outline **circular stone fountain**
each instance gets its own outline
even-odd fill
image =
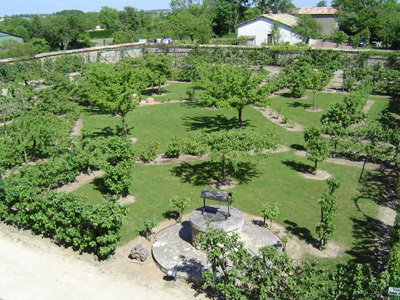
[[[211,227],[221,229],[228,233],[234,232],[240,230],[244,223],[244,218],[242,213],[237,209],[231,207],[225,206],[214,205],[198,208],[191,213],[189,219],[191,230],[192,245],[197,249],[201,248],[200,247],[197,235],[202,232],[206,232],[207,228],[207,223],[209,223]]]

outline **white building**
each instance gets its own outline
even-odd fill
[[[288,14],[265,14],[249,20],[236,26],[237,36],[238,38],[242,37],[246,37],[248,40],[248,45],[259,46],[263,43],[272,43],[272,35],[271,33],[273,26],[274,21],[278,22],[279,26],[279,33],[280,38],[279,42],[282,43],[288,42],[291,44],[295,44],[302,41],[292,32],[292,27],[296,25],[298,18],[292,15]]]

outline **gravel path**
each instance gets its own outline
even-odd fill
[[[148,258],[149,266],[136,264],[130,261],[126,256],[122,258],[119,252],[115,258],[108,261],[100,262],[95,261],[91,255],[85,254],[80,255],[70,249],[64,249],[51,243],[49,239],[33,236],[30,232],[19,230],[0,223],[0,252],[1,256],[0,265],[0,299],[16,299],[21,300],[26,299],[57,300],[83,299],[87,300],[116,299],[161,299],[165,300],[204,299],[204,297],[194,297],[195,291],[183,282],[172,282],[163,280],[163,273],[151,262],[152,258]]]

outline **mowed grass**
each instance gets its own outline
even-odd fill
[[[187,91],[195,91],[196,89],[193,83],[185,82],[167,82],[166,84],[161,86],[160,91],[160,95],[159,93],[158,86],[156,86],[152,89],[150,88],[145,90],[142,94],[141,99],[143,100],[149,97],[153,97],[155,101],[159,101],[182,100],[187,100],[188,96]]]
[[[233,189],[238,195],[238,200],[232,205],[243,211],[259,216],[264,205],[268,203],[276,203],[280,211],[277,221],[301,239],[313,243],[317,237],[315,229],[320,216],[320,208],[318,201],[321,195],[327,191],[327,184],[323,181],[307,179],[301,176],[300,172],[311,168],[312,163],[305,158],[296,156],[294,151],[304,144],[302,132],[290,132],[271,122],[255,109],[248,107],[243,112],[244,126],[258,130],[275,130],[279,136],[279,143],[291,147],[289,152],[272,154],[258,161],[251,161],[243,165],[243,174],[238,186]],[[170,210],[169,199],[177,195],[189,196],[193,199],[187,212],[203,204],[199,196],[202,188],[209,188],[207,182],[212,179],[212,170],[215,166],[206,161],[164,165],[147,165],[135,166],[132,171],[133,183],[129,190],[136,199],[134,203],[129,205],[130,211],[121,231],[122,236],[121,243],[126,243],[137,235],[141,229],[144,221],[153,219],[158,222],[165,218],[165,213]],[[237,110],[221,109],[209,109],[190,102],[183,103],[169,103],[147,106],[139,106],[127,115],[127,122],[130,136],[138,138],[137,145],[143,145],[149,141],[160,141],[160,154],[164,151],[172,136],[187,138],[192,131],[201,129],[208,132],[220,129],[236,128]],[[360,234],[363,225],[369,234],[373,231],[379,207],[373,196],[366,192],[364,184],[357,182],[362,169],[323,162],[319,164],[319,168],[328,172],[342,184],[337,192],[338,210],[335,222],[337,227],[332,240],[342,248],[340,257],[333,259],[331,263],[343,262],[364,255],[359,250],[360,245],[366,245],[367,236]],[[120,134],[121,119],[100,113],[95,110],[89,110],[83,113],[84,129],[93,132],[93,136],[102,135]],[[305,111],[304,105],[292,104],[301,101],[310,103],[310,99],[293,99],[282,97],[274,98],[273,107],[279,100],[283,111],[290,114],[289,118],[306,126],[319,121],[318,113]],[[94,182],[76,191],[82,195],[86,195],[92,205],[103,200]],[[340,100],[344,95],[320,93],[317,96],[317,107],[327,109],[330,103]],[[375,115],[379,115],[378,110],[386,107],[385,101],[378,100]],[[308,97],[312,97],[312,93],[308,93]],[[366,172],[371,176],[375,174]]]
[[[330,105],[343,99],[345,95],[341,94],[328,93],[320,92],[316,93],[315,98],[315,111],[312,110],[313,97],[313,93],[311,91],[307,91],[304,97],[300,98],[290,98],[289,96],[281,95],[283,96],[278,96],[272,99],[271,108],[276,111],[278,111],[285,116],[291,120],[300,124],[307,127],[313,124],[318,123],[322,115],[328,110]]]
[[[167,103],[144,106],[139,106],[126,115],[126,120],[129,136],[134,137],[138,139],[136,145],[140,146],[152,141],[158,141],[160,144],[160,153],[165,151],[166,147],[174,136],[178,136],[183,138],[187,138],[191,132],[198,130],[209,132],[222,129],[231,129],[237,127],[237,111],[233,109],[209,109],[191,102],[184,102],[182,103]],[[92,132],[94,136],[108,136],[122,133],[122,122],[120,117],[113,117],[108,114],[103,114],[95,109],[87,110],[83,113],[84,122],[83,129]],[[265,119],[261,113],[250,107],[245,107],[243,114],[243,124],[247,127],[254,128],[258,130],[271,129],[277,127]],[[276,130],[282,134],[288,132],[280,127]]]

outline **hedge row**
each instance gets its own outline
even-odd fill
[[[119,231],[122,225],[122,221],[127,212],[127,208],[116,205],[115,199],[111,199],[98,206],[94,206],[87,204],[85,199],[74,194],[58,193],[55,191],[40,190],[38,185],[23,178],[15,178],[0,179],[0,219],[8,223],[13,224],[19,227],[31,229],[36,233],[45,235],[54,239],[57,243],[66,244],[82,251],[92,252],[100,258],[103,258],[112,253],[116,246],[120,238]]]
[[[395,222],[391,237],[390,246],[390,252],[388,261],[389,263],[389,272],[391,280],[391,286],[396,286],[399,281],[400,283],[400,216],[399,212],[400,210],[398,206],[398,213]],[[397,195],[399,201],[400,199],[400,174],[398,174]],[[398,171],[400,167],[400,160],[397,164]]]
[[[99,39],[112,38],[113,36],[114,30],[101,30],[97,31],[89,31],[89,37],[92,39]]]

